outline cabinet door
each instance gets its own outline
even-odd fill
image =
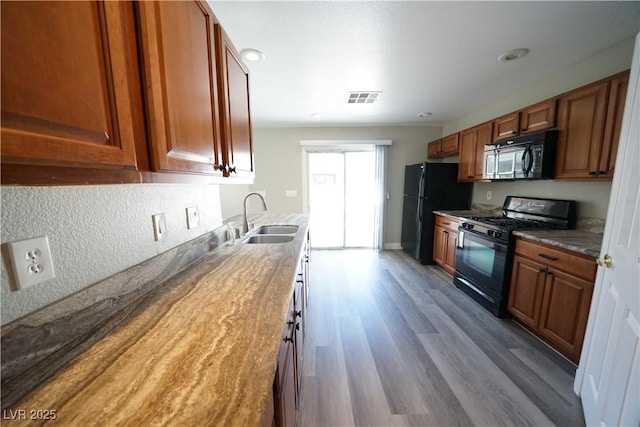
[[[598,171],[600,176],[612,179],[613,175],[621,129],[625,103],[629,79],[629,73],[628,71],[611,79],[609,94],[604,136]]]
[[[593,291],[593,283],[575,277],[552,269],[544,293],[539,326],[539,334],[574,362],[578,362],[585,333],[587,320]]]
[[[476,145],[477,135],[475,129],[469,129],[460,133],[460,155],[458,171],[458,181],[473,181],[475,172],[476,150]]]
[[[509,293],[508,309],[511,314],[523,323],[535,330],[538,326],[547,271],[544,265],[529,260],[518,255],[514,255],[512,275]]]
[[[435,158],[439,157],[441,150],[441,140],[437,140],[429,143],[428,142],[427,149],[427,157],[430,158]]]
[[[206,6],[196,1],[178,2],[139,2],[139,20],[145,83],[145,90],[152,165],[153,171],[172,172],[193,172],[212,175],[221,173],[216,170],[220,164],[217,85],[214,47],[215,43],[213,17]]]
[[[443,267],[444,263],[446,248],[447,234],[447,230],[444,228],[436,225],[434,233],[434,240],[433,259],[435,263],[441,267]]]
[[[488,122],[475,128],[476,130],[476,146],[474,164],[473,168],[475,181],[482,181],[485,166],[484,161],[485,163],[485,145],[492,143],[492,136],[493,122]]]
[[[514,112],[496,119],[493,122],[493,133],[492,140],[495,141],[511,137],[518,135],[519,131],[519,123],[520,117],[519,112]]]
[[[135,125],[143,129],[143,125],[134,121],[141,116],[141,111],[134,111],[136,102],[140,103],[135,46],[135,31],[132,5],[126,2],[32,2],[3,2],[1,17],[1,64],[2,86],[1,109],[1,151],[3,164],[71,166],[78,168],[95,168],[97,173],[103,172],[104,182],[139,182],[139,175],[136,171],[135,142]],[[17,176],[16,183],[27,183]],[[39,173],[36,167],[32,172]]]
[[[443,269],[450,274],[453,275],[455,270],[455,260],[457,244],[457,232],[448,231],[446,237],[446,244],[444,262]]]
[[[606,106],[608,90],[608,82],[604,81],[575,90],[561,97],[559,103],[559,133],[556,164],[556,179],[569,179],[597,177],[599,168],[599,159],[604,130]]]
[[[556,108],[557,100],[553,98],[528,107],[521,112],[521,120],[520,133],[526,133],[534,132],[555,127],[556,121]]]
[[[239,55],[220,25],[216,24],[216,33],[218,40],[217,50],[219,73],[220,109],[222,129],[223,152],[226,157],[225,162],[228,166],[227,175],[232,175],[252,177],[254,173],[253,147],[249,95],[249,71],[243,63]]]
[[[450,135],[446,137],[441,139],[441,150],[442,154],[446,155],[453,154],[457,153],[459,149],[459,135],[457,132],[456,134]]]

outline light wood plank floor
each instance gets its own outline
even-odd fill
[[[311,256],[311,281],[303,378],[302,407],[298,424],[305,426],[584,426],[581,404],[572,389],[575,367],[510,320],[495,318],[451,284],[451,278],[435,267],[421,265],[401,251],[344,250],[339,251],[313,250]]]

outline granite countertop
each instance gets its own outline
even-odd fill
[[[595,233],[577,230],[522,230],[513,232],[514,235],[519,237],[557,247],[575,252],[596,258],[599,257],[602,244],[603,233]]]
[[[101,425],[105,426],[178,425],[260,426],[271,393],[283,331],[300,257],[304,248],[309,219],[308,215],[262,215],[259,224],[295,224],[300,227],[292,242],[276,244],[244,244],[236,241],[235,245],[221,247],[208,254],[184,275],[180,275],[178,285],[122,327],[99,341],[62,372],[18,403],[13,410],[26,409],[27,420],[3,420],[3,425],[39,425],[42,421],[29,419],[30,410],[55,410],[56,422],[65,425]]]

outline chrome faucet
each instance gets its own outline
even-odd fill
[[[264,198],[261,193],[255,192],[251,192],[245,197],[244,202],[244,206],[243,227],[243,232],[244,234],[248,233],[249,229],[249,225],[247,215],[247,200],[250,196],[255,195],[259,196],[262,201],[263,207],[265,211],[267,210],[267,206],[266,202]]]

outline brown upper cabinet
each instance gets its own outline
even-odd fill
[[[522,134],[539,131],[555,127],[556,123],[556,110],[557,100],[555,97],[527,107],[520,112],[520,133]]]
[[[557,102],[556,98],[552,98],[511,113],[494,120],[493,137],[493,141],[496,141],[519,135],[551,128],[555,126],[556,110],[556,106]]]
[[[511,137],[518,135],[519,131],[520,113],[518,112],[514,112],[509,114],[493,120],[493,141],[499,140]]]
[[[248,73],[206,2],[12,2],[2,7],[2,130],[2,184],[98,184],[122,182],[212,182],[236,170],[238,176],[253,177],[253,163],[249,102]]]
[[[139,2],[139,26],[145,82],[144,89],[150,145],[152,170],[158,172],[194,172],[206,174],[220,174],[221,157],[215,49],[216,43],[213,18],[206,7],[197,2]]]
[[[216,37],[219,42],[216,50],[218,66],[221,124],[223,147],[223,170],[226,176],[254,176],[253,146],[251,119],[249,101],[249,72],[240,58],[239,54],[220,25],[216,24]]]
[[[2,4],[1,23],[1,97],[2,183],[56,183],[89,179],[104,182],[138,182],[135,140],[145,137],[141,121],[140,93],[132,3],[124,2],[8,2]]]
[[[438,140],[430,142],[427,147],[427,152],[428,158],[433,158],[444,157],[452,155],[458,154],[459,150],[459,133],[453,134]]]
[[[460,158],[458,170],[458,181],[467,182],[482,181],[484,166],[484,146],[491,143],[492,137],[493,122],[486,123],[460,132]]]
[[[579,88],[560,97],[558,122],[559,136],[555,178],[572,180],[591,179],[611,180],[612,178],[627,88],[629,72],[627,71],[607,79]]]

